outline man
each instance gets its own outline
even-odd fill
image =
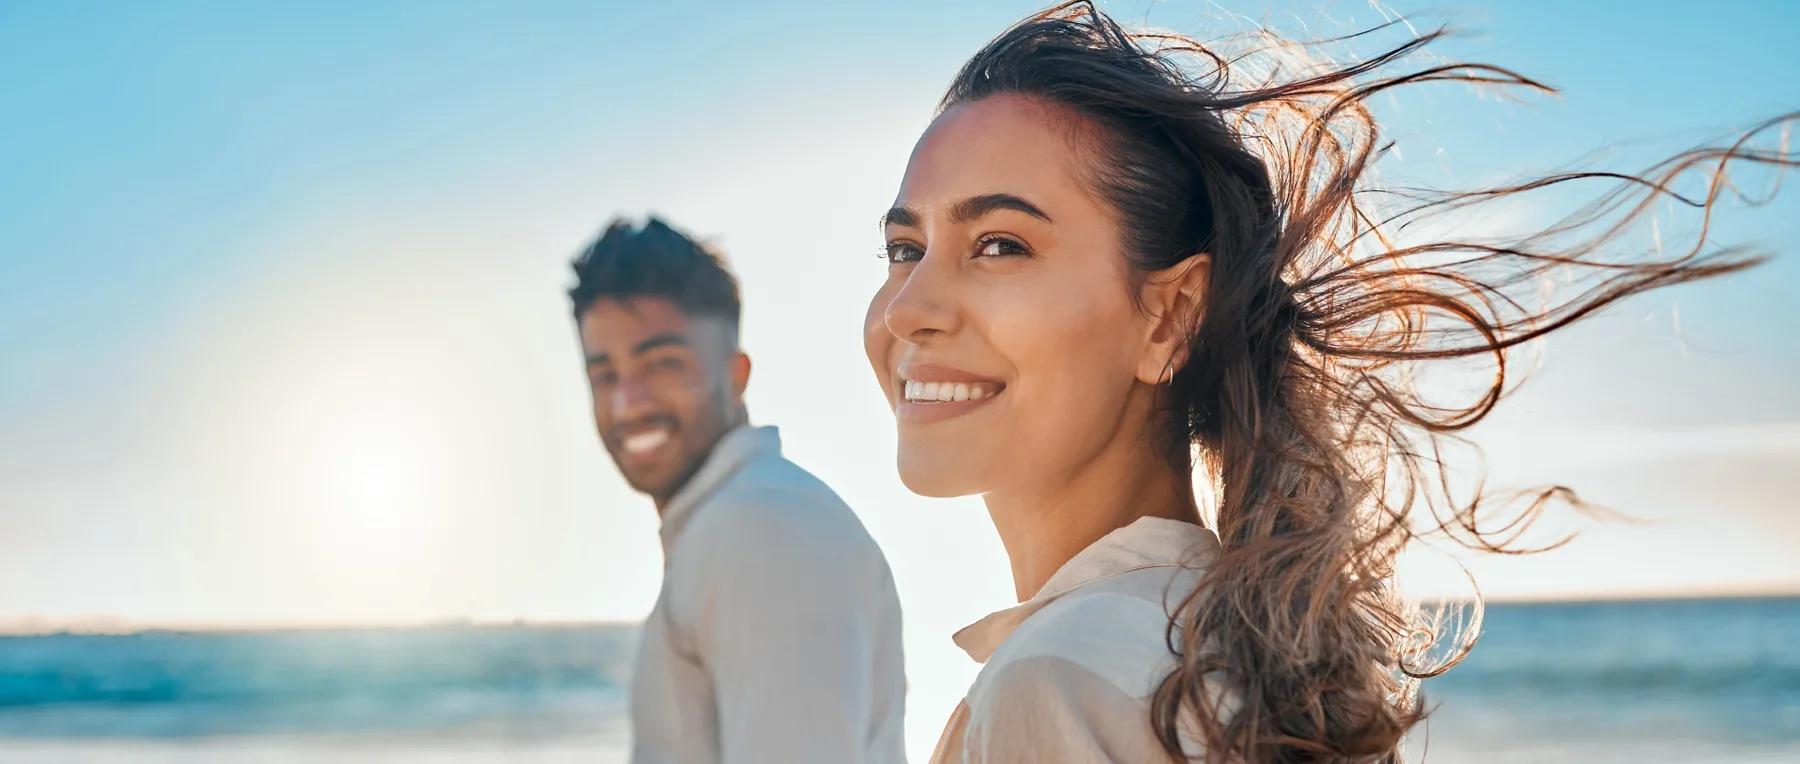
[[[630,486],[651,498],[660,516],[665,568],[661,593],[644,629],[632,687],[635,764],[722,762],[902,762],[903,685],[899,600],[885,558],[852,511],[821,481],[782,457],[776,428],[749,426],[744,399],[751,363],[737,343],[741,304],[735,280],[712,252],[653,217],[640,227],[617,220],[573,262],[578,283],[570,290],[601,440]]]

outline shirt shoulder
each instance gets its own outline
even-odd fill
[[[1170,761],[1150,721],[1151,697],[1176,664],[1168,640],[1172,612],[1198,572],[1165,566],[1118,574],[1053,601],[1021,623],[994,652],[978,676],[967,697],[967,729],[961,741],[968,761],[998,762],[1048,760],[1067,762]]]
[[[1037,762],[1169,762],[1151,723],[1148,704],[1120,690],[1114,683],[1063,657],[1039,655],[1008,662],[990,676],[982,692],[969,697],[961,737],[955,744],[960,755],[943,760],[991,764]]]
[[[793,607],[848,607],[882,613],[899,608],[891,571],[880,549],[848,505],[816,477],[782,458],[756,459],[726,481],[700,506],[675,543],[666,569],[665,598],[675,625],[699,623],[716,602],[746,598],[761,603],[785,603]]]
[[[1121,573],[1057,599],[1026,619],[1005,639],[988,660],[971,694],[972,701],[983,688],[983,677],[1013,676],[1012,664],[1065,666],[1082,668],[1129,697],[1146,701],[1175,665],[1169,642],[1172,614],[1198,575],[1198,571],[1165,566]],[[1054,657],[1063,663],[1043,664],[1032,659]]]
[[[829,554],[834,557],[846,552],[881,559],[881,552],[853,510],[823,481],[786,459],[773,455],[749,462],[706,499],[675,544],[675,555],[727,561],[748,555],[776,552],[787,554]]]

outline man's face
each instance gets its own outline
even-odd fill
[[[581,314],[579,324],[597,429],[605,446],[630,486],[664,505],[700,467],[716,442],[742,419],[742,396],[748,377],[749,359],[736,349],[731,327],[723,320],[705,317],[690,318],[668,299],[654,297],[638,297],[621,300],[606,298],[596,301]]]

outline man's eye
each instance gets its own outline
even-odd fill
[[[597,388],[611,387],[617,384],[618,376],[615,372],[608,371],[595,373],[590,375],[590,379],[591,385]]]
[[[1021,243],[1011,238],[998,236],[985,239],[977,245],[976,256],[981,257],[994,257],[1028,255],[1030,251]]]
[[[671,356],[658,359],[652,363],[652,368],[658,370],[669,371],[680,370],[684,365],[681,358]]]
[[[915,262],[923,258],[923,251],[915,245],[905,242],[891,242],[885,246],[884,253],[889,263],[900,263]]]

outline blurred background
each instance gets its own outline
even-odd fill
[[[567,302],[568,258],[614,214],[655,212],[722,247],[743,281],[752,419],[782,427],[789,456],[836,487],[886,549],[906,612],[909,756],[921,762],[978,667],[948,640],[954,630],[1013,601],[1005,557],[978,500],[931,501],[910,496],[893,475],[892,421],[864,363],[859,332],[867,300],[884,277],[877,226],[942,88],[967,55],[1038,3],[923,0],[902,5],[679,0],[651,3],[0,3],[0,633],[0,761],[623,761],[628,740],[623,701],[636,624],[654,604],[661,568],[653,507],[624,487],[594,435]],[[1800,193],[1761,208],[1728,205],[1714,237],[1786,254],[1756,272],[1627,302],[1537,351],[1531,382],[1476,433],[1499,486],[1559,480],[1635,517],[1631,523],[1552,518],[1578,540],[1542,556],[1465,560],[1489,601],[1484,639],[1466,665],[1426,685],[1440,712],[1413,743],[1432,762],[1800,762],[1800,579]],[[1414,2],[1102,2],[1115,16],[1209,38],[1263,24],[1306,37],[1348,33],[1400,14],[1468,29],[1438,53],[1503,64],[1562,88],[1562,96],[1510,101],[1459,87],[1420,90],[1376,105],[1399,150],[1384,168],[1390,179],[1466,187],[1572,165],[1627,170],[1800,106],[1800,6],[1769,2]],[[1469,586],[1451,555],[1424,550],[1406,561],[1410,592],[1465,597]],[[1509,230],[1567,212],[1542,202],[1464,224]]]

